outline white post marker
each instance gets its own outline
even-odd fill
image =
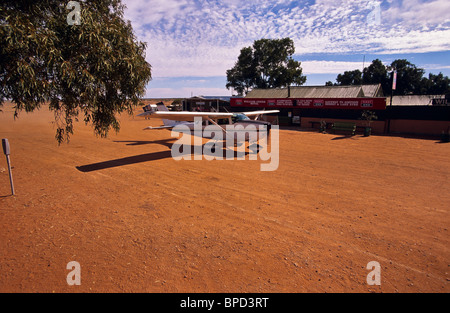
[[[10,156],[10,148],[9,144],[8,139],[2,139],[2,143],[3,149],[4,154],[6,155],[9,172],[10,181],[11,187],[12,195],[15,195],[11,168],[9,154]]]

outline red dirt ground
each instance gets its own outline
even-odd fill
[[[81,123],[75,124],[75,133],[69,144],[56,145],[53,114],[44,109],[31,114],[22,113],[17,121],[13,121],[11,105],[5,105],[0,116],[0,137],[9,139],[16,195],[11,197],[6,159],[0,156],[0,292],[282,292],[291,293],[314,292],[449,292],[449,265],[450,145],[431,140],[381,136],[343,138],[339,135],[293,130],[280,130],[280,158],[278,171],[260,172],[261,160],[224,160],[176,161],[171,158],[170,147],[175,140],[167,130],[142,131],[142,127],[159,123],[126,115],[121,117],[121,132],[102,139],[94,136],[92,128]],[[70,261],[78,261],[81,267],[81,286],[68,286],[66,278],[71,271],[65,268]],[[368,286],[366,278],[370,271],[366,267],[371,260],[381,264],[381,286]]]

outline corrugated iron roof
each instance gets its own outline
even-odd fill
[[[432,99],[444,99],[446,95],[407,95],[403,96],[393,96],[392,101],[392,105],[397,106],[423,106],[432,105]],[[388,99],[388,103],[390,103],[390,99]]]
[[[290,98],[346,98],[369,97],[378,97],[382,95],[380,83],[376,85],[340,86],[294,86],[290,87]],[[252,89],[246,96],[246,98],[288,98],[289,93],[288,88],[273,88],[271,89]]]
[[[365,97],[383,97],[383,91],[381,87],[381,84],[373,84],[371,85],[362,85],[361,87],[363,91]]]

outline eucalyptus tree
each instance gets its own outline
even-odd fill
[[[7,100],[13,101],[15,109],[15,118],[22,111],[31,112],[46,104],[54,112],[57,125],[56,139],[61,143],[73,134],[73,123],[81,114],[85,122],[93,125],[95,134],[105,137],[112,128],[117,132],[120,128],[117,114],[123,112],[132,113],[135,106],[144,94],[146,85],[151,79],[151,66],[145,59],[146,44],[136,39],[130,22],[124,20],[124,5],[118,0],[69,1],[65,2],[53,0],[30,1],[22,0],[2,0],[0,7],[0,106]]]
[[[302,75],[301,62],[294,60],[292,56],[295,52],[294,42],[289,38],[283,38],[281,39],[262,39],[254,41],[252,46],[241,49],[239,57],[233,68],[227,70],[227,88],[233,88],[241,95],[248,92],[251,88],[269,88],[286,87],[292,84],[297,85],[303,85],[306,81],[306,77]]]

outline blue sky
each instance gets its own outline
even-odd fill
[[[294,40],[296,51],[293,58],[302,62],[303,73],[307,76],[306,85],[323,85],[330,80],[334,82],[338,74],[348,70],[362,69],[364,59],[366,67],[377,58],[388,64],[397,59],[406,59],[429,73],[450,75],[450,0],[407,0],[402,1],[358,0],[347,1],[327,0],[304,0],[300,1],[268,0],[124,0],[126,7],[125,18],[131,21],[137,38],[147,43],[146,59],[152,66],[152,81],[147,85],[146,97],[151,98],[203,96],[231,96],[234,90],[226,90],[226,70],[232,68],[242,48],[251,46],[254,40],[265,38],[280,38],[289,37]]]

